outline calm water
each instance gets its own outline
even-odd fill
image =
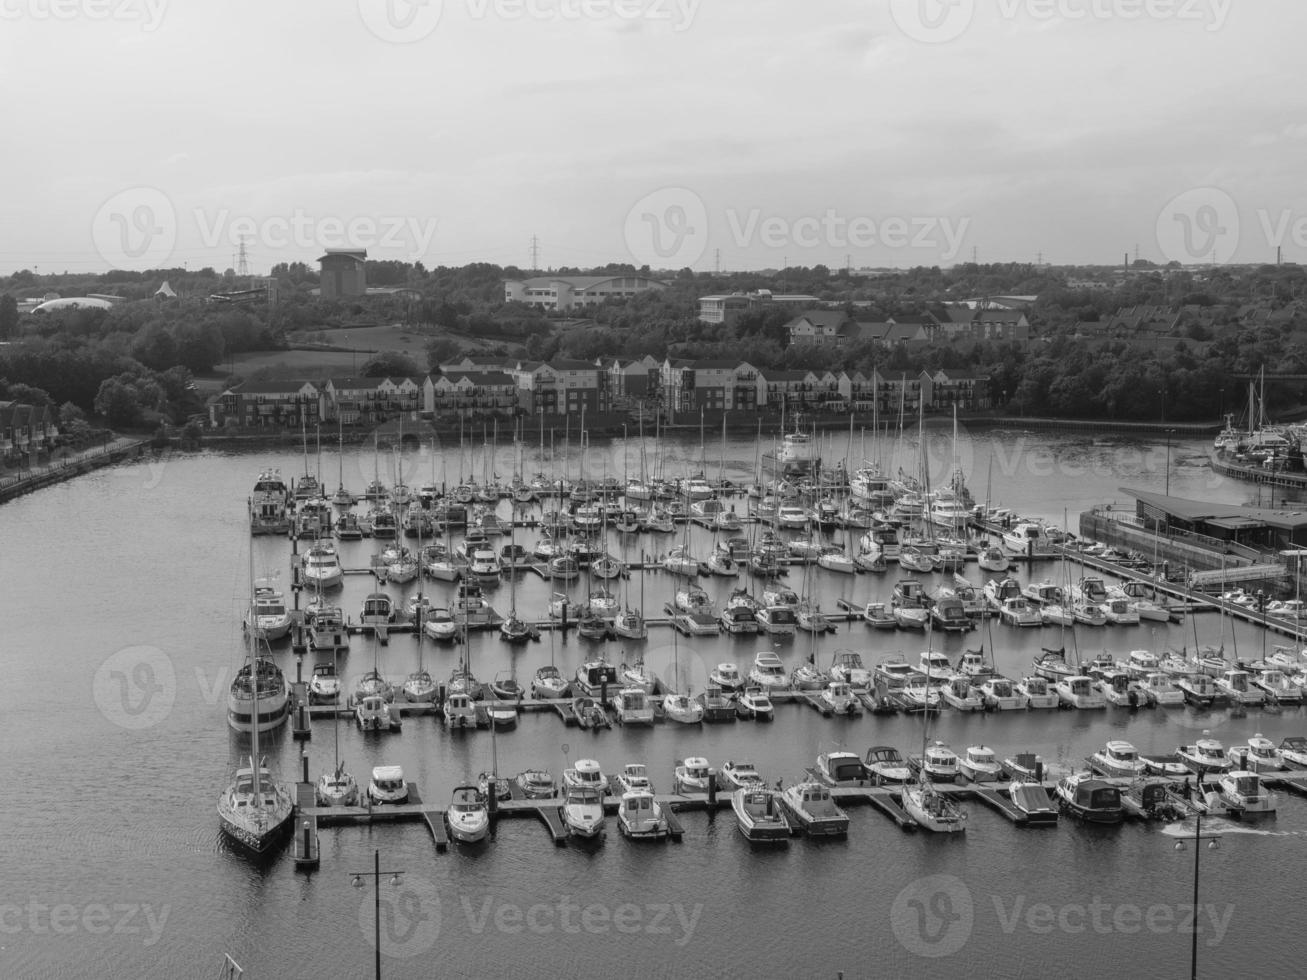
[[[373,887],[353,888],[350,871],[369,871],[377,848],[383,869],[406,872],[398,886],[383,880],[385,976],[783,976],[1047,975],[1052,972],[1168,977],[1187,974],[1194,851],[1175,852],[1173,832],[1157,828],[1021,830],[975,803],[964,840],[903,833],[871,808],[855,808],[849,840],[825,845],[795,839],[784,851],[752,850],[728,815],[685,814],[686,839],[678,845],[632,846],[615,832],[598,848],[554,847],[534,820],[504,820],[489,845],[437,855],[422,824],[324,829],[320,871],[297,874],[287,853],[262,868],[231,852],[219,836],[214,803],[246,745],[227,730],[223,696],[244,651],[239,634],[251,562],[244,500],[261,467],[304,472],[301,455],[199,453],[166,456],[92,474],[0,507],[5,660],[21,682],[0,689],[5,729],[0,977],[214,977],[228,952],[253,976],[371,976]],[[753,760],[768,778],[795,779],[820,751],[885,743],[919,748],[921,720],[901,718],[824,719],[804,706],[781,706],[775,724],[586,733],[564,729],[555,715],[529,715],[496,742],[501,773],[593,756],[611,772],[630,760],[648,762],[658,789],[669,789],[673,765],[686,755]],[[1273,820],[1228,827],[1219,851],[1202,851],[1200,968],[1207,976],[1295,976],[1306,948],[1296,913],[1307,804],[1288,797]],[[959,457],[976,497],[1059,521],[1104,500],[1130,505],[1119,487],[1165,488],[1165,443],[1006,433],[952,439],[940,432],[929,447],[933,479]],[[1307,732],[1304,713],[1157,711],[940,717],[936,733],[958,750],[981,741],[1000,751],[1039,750],[1053,765],[1072,766],[1109,737],[1126,737],[1143,750],[1170,751],[1209,728],[1229,745],[1260,731],[1274,738]],[[427,800],[440,801],[492,762],[489,732],[451,736],[427,718],[408,720],[401,735],[366,736],[341,724],[340,751],[358,777],[380,762],[401,764]],[[352,489],[400,464],[411,482],[514,472],[512,450],[493,451],[478,445],[393,457],[323,452],[323,480],[334,489],[340,468]],[[645,450],[645,465],[673,475],[691,465],[747,481],[759,450],[753,441],[694,435]],[[483,680],[513,668],[524,680],[552,658],[568,675],[593,647],[577,638],[532,644],[513,653],[493,636],[473,639],[471,663]],[[717,661],[751,662],[760,639],[678,640],[662,632],[641,645],[651,666],[675,662],[699,683]],[[855,623],[813,644],[801,637],[774,646],[789,666],[851,647],[871,663],[899,650],[915,660],[922,636],[877,634]],[[1223,627],[1212,615],[1181,626],[1081,631],[1081,653],[1218,641]],[[1204,466],[1206,444],[1180,441],[1169,448],[1171,493],[1227,501],[1256,501],[1257,489],[1216,479]],[[561,432],[542,462],[594,476],[639,472],[642,456],[636,438],[564,453]],[[1055,632],[998,627],[941,643],[950,654],[983,641],[1005,672],[1022,672],[1039,645],[1062,642]],[[419,661],[417,640],[398,636],[380,651],[359,636],[340,668],[348,680],[374,664],[399,679]],[[886,597],[897,575],[841,577],[818,571],[810,585],[825,601]],[[879,456],[892,467],[916,468],[916,449],[893,450],[860,433],[835,435],[827,456]],[[286,540],[254,540],[255,573],[290,575]],[[658,574],[630,582],[630,600],[652,610],[671,598],[673,580]],[[515,594],[520,613],[542,617],[550,588],[528,575]],[[319,722],[307,747],[314,776],[333,762],[332,726]],[[287,778],[297,774],[299,747],[285,733],[264,747]],[[371,579],[350,576],[339,601],[355,617]],[[434,675],[447,677],[456,655],[427,643],[422,655]],[[373,542],[341,545],[347,567],[366,566]],[[1239,626],[1233,638],[1245,654],[1263,643],[1255,630]],[[538,441],[522,464],[529,476],[542,466]],[[491,597],[501,612],[513,601],[507,581]],[[666,551],[673,539],[640,539],[647,552]],[[292,676],[295,660],[283,646],[276,655]],[[708,537],[695,532],[692,549],[704,554]],[[723,599],[729,583],[703,583]],[[613,661],[637,654],[613,644]],[[1032,574],[1060,575],[1050,563]]]

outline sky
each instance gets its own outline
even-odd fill
[[[0,273],[234,266],[243,240],[249,272],[263,275],[278,261],[314,262],[325,248],[366,248],[370,257],[452,266],[477,261],[544,269],[626,262],[655,269],[736,270],[805,266],[900,267],[1007,261],[1108,265],[1130,256],[1189,264],[1275,261],[1307,261],[1307,88],[1300,48],[1307,21],[1301,0],[652,0],[0,0],[0,81],[6,94],[0,150]]]

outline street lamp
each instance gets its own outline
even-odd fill
[[[1198,924],[1197,920],[1199,892],[1199,861],[1201,850],[1199,843],[1202,837],[1201,831],[1202,811],[1196,809],[1196,826],[1194,838],[1195,848],[1195,854],[1193,878],[1193,914],[1191,950],[1191,980],[1197,980]],[[1213,850],[1219,849],[1219,835],[1211,835],[1211,839],[1208,844],[1208,848]],[[1176,841],[1174,846],[1177,851],[1185,850],[1184,839]]]
[[[363,877],[369,874],[374,878],[375,898],[375,914],[374,929],[375,951],[375,980],[381,980],[381,944],[380,925],[381,921],[380,880],[383,873],[380,868],[379,861],[379,850],[375,850],[374,855],[374,869],[370,872],[351,872],[353,887],[360,888],[364,887]],[[391,875],[391,883],[394,887],[400,884],[400,877],[406,872],[400,871],[388,871],[383,874]]]

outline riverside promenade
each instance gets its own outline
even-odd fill
[[[80,450],[56,449],[45,463],[29,467],[6,468],[0,471],[0,504],[32,491],[138,455],[149,445],[148,440],[123,437],[117,437],[108,443]]]

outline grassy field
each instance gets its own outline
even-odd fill
[[[377,352],[382,351],[402,351],[422,361],[425,357],[426,346],[431,337],[412,328],[393,324],[384,326],[331,329],[289,336],[287,341],[294,343],[311,338],[313,342],[324,342],[330,345]]]

